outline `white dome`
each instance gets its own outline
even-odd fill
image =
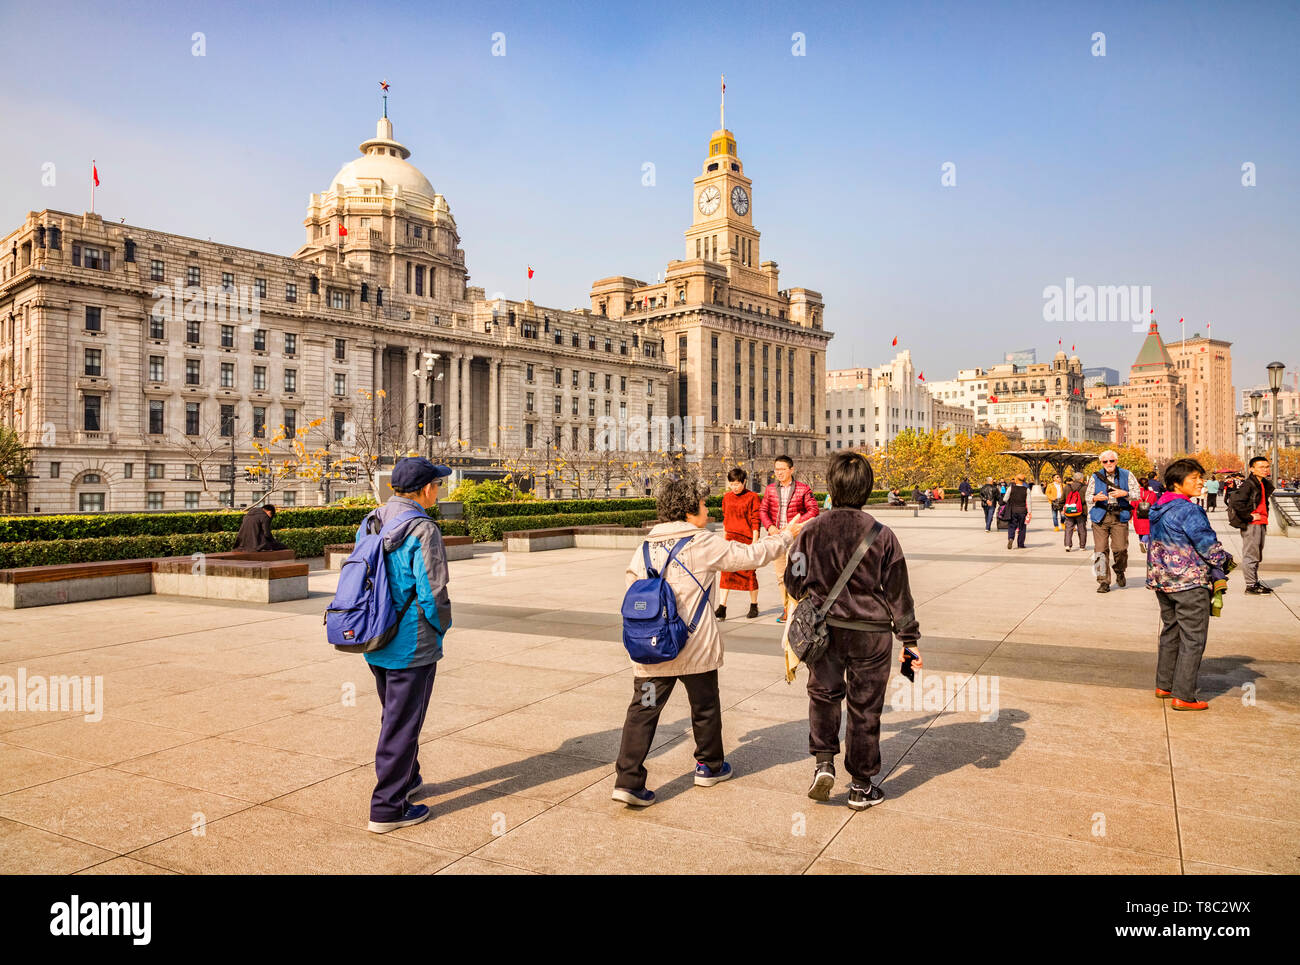
[[[330,182],[331,189],[340,184],[346,194],[361,193],[362,187],[375,187],[374,180],[382,180],[381,193],[388,193],[395,187],[400,188],[403,195],[419,195],[431,202],[437,194],[428,179],[413,165],[399,157],[380,154],[370,154],[351,161],[344,165]]]
[[[364,142],[358,147],[363,156],[346,163],[330,182],[330,191],[341,185],[343,194],[364,193],[365,188],[378,189],[373,193],[388,194],[399,188],[403,196],[416,195],[432,204],[438,196],[429,180],[413,165],[406,160],[412,152],[394,139],[391,121],[386,116],[379,119],[375,138]]]

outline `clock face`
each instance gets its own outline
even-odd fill
[[[706,216],[711,215],[717,211],[721,202],[721,195],[719,189],[715,186],[710,186],[702,190],[699,196],[698,203],[699,210]]]
[[[745,189],[741,186],[737,186],[733,188],[730,198],[732,206],[737,215],[744,216],[749,209],[749,198]]]

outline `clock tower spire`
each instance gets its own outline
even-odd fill
[[[732,267],[757,268],[759,264],[759,233],[752,224],[751,197],[752,181],[745,175],[742,163],[738,156],[735,135],[725,127],[725,75],[721,77],[720,128],[713,133],[701,175],[694,179],[693,221],[685,233],[687,259],[703,259]]]

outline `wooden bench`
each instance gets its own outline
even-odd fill
[[[473,541],[470,536],[448,536],[444,535],[442,539],[448,561],[472,558],[474,554]],[[353,542],[344,544],[331,544],[324,546],[323,551],[325,559],[325,570],[338,570],[356,546]]]
[[[47,565],[0,570],[0,608],[15,609],[89,600],[162,593],[262,602],[306,598],[306,563],[296,563],[293,549],[260,553],[231,551],[187,556]],[[196,577],[201,571],[211,575],[216,566],[235,567],[222,572],[246,588],[246,595],[233,595],[228,582],[203,583],[187,579],[181,589],[180,572]]]

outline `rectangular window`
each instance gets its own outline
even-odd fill
[[[575,396],[571,401],[571,414],[576,417],[579,413],[578,412],[579,401]]]
[[[187,491],[184,495],[184,507],[188,510],[198,510],[200,503],[200,493],[197,491]]]
[[[256,329],[253,333],[253,347],[254,351],[266,351],[267,341],[266,330],[262,329]]]
[[[259,299],[266,299],[267,286],[266,279],[262,278],[255,279],[254,287]]]
[[[528,422],[525,426],[525,448],[530,449],[534,448],[534,425]]]
[[[284,412],[284,421],[283,423],[286,437],[292,439],[296,437],[297,429],[296,421],[297,417],[296,410],[286,409]]]
[[[163,261],[156,259],[152,259],[150,263],[150,280],[157,282],[164,281],[165,273],[165,266]]]
[[[532,364],[526,364],[526,382],[531,383],[534,381],[534,368]]]
[[[330,291],[330,304],[333,309],[341,309],[344,307],[342,291]]]
[[[97,493],[84,492],[79,494],[79,511],[84,513],[93,512],[100,512],[104,511],[105,505],[105,494],[101,492]]]
[[[185,429],[186,435],[191,436],[197,436],[200,431],[200,403],[194,402],[186,402]],[[223,431],[222,435],[229,435],[229,433]],[[228,407],[223,406],[223,412]]]
[[[162,435],[165,430],[165,402],[162,400],[150,400],[149,405],[149,434],[154,435]]]
[[[296,501],[297,493],[293,490],[281,492],[281,501],[283,506],[290,507],[297,505]]]
[[[98,307],[87,306],[85,312],[85,330],[90,331],[102,331],[102,309]]]
[[[554,415],[562,415],[562,397],[557,394],[554,398]]]
[[[220,329],[221,333],[221,347],[226,348],[235,348],[235,330],[233,325],[222,324]]]
[[[285,301],[291,303],[296,302],[297,296],[297,287],[295,283],[285,283]]]
[[[266,388],[266,366],[254,366],[253,373],[253,389],[257,391],[264,391]]]
[[[200,384],[201,368],[201,362],[197,359],[186,359],[185,366],[185,385],[196,386]]]
[[[417,265],[414,270],[415,274],[415,290],[414,294],[418,296],[423,296],[424,292],[424,275],[425,273],[424,266]]]
[[[333,429],[334,441],[340,442],[343,441],[345,434],[345,413],[336,410],[333,414]]]
[[[346,375],[342,373],[334,373],[334,395],[338,396],[342,396],[346,394]]]
[[[85,395],[83,409],[83,430],[89,432],[96,432],[101,431],[101,397],[97,395]]]
[[[266,407],[255,406],[253,409],[253,429],[252,433],[255,438],[265,438],[266,432]]]
[[[612,381],[612,374],[606,374],[604,378],[604,383],[605,391],[607,392],[611,391]]]
[[[527,392],[525,402],[525,410],[530,413],[534,411],[535,397],[533,392]]]
[[[147,509],[156,511],[164,509],[164,494],[160,492],[151,492],[146,495],[147,503]]]
[[[236,417],[234,405],[228,404],[223,404],[220,408],[220,436],[228,438],[233,436]],[[197,405],[196,407],[196,427],[197,425]]]
[[[336,338],[334,341],[334,358],[339,361],[346,359],[346,340],[341,338]]]
[[[596,391],[596,372],[589,372],[589,391]]]
[[[589,417],[594,417],[596,413],[595,412],[595,404],[596,400],[593,398],[589,398],[588,403],[588,411]]]
[[[607,336],[604,340],[604,351],[608,353],[612,351],[612,339]]]
[[[554,370],[554,383],[555,387],[561,387],[562,383],[562,369],[558,367]]]
[[[184,479],[192,481],[200,478],[197,464],[185,464],[184,469]]]
[[[284,369],[284,392],[289,393],[296,392],[297,374],[296,369]]]
[[[84,374],[88,376],[102,376],[102,350],[86,348],[84,352],[83,367],[84,365]]]
[[[49,478],[53,479],[60,478],[61,463],[56,461],[49,464]]]
[[[284,333],[284,354],[287,356],[295,356],[297,343],[296,334],[292,333]]]
[[[627,390],[627,376],[620,376],[620,392],[625,393]]]
[[[222,272],[221,279],[221,286],[224,291],[231,291],[234,287],[234,277],[233,273],[227,272]]]
[[[201,285],[200,267],[196,266],[187,266],[187,286],[194,287]]]
[[[201,322],[196,320],[188,320],[186,323],[186,343],[190,345],[199,345],[201,337]]]
[[[230,388],[234,387],[235,381],[235,367],[234,363],[228,362],[222,362],[220,370],[220,386],[224,388]]]
[[[165,380],[165,361],[164,357],[158,356],[149,356],[149,380],[155,382],[161,382]]]
[[[575,390],[579,388],[579,371],[575,369],[572,372],[571,383],[571,387]]]
[[[149,338],[162,341],[165,337],[165,323],[163,319],[150,316],[149,325]]]

